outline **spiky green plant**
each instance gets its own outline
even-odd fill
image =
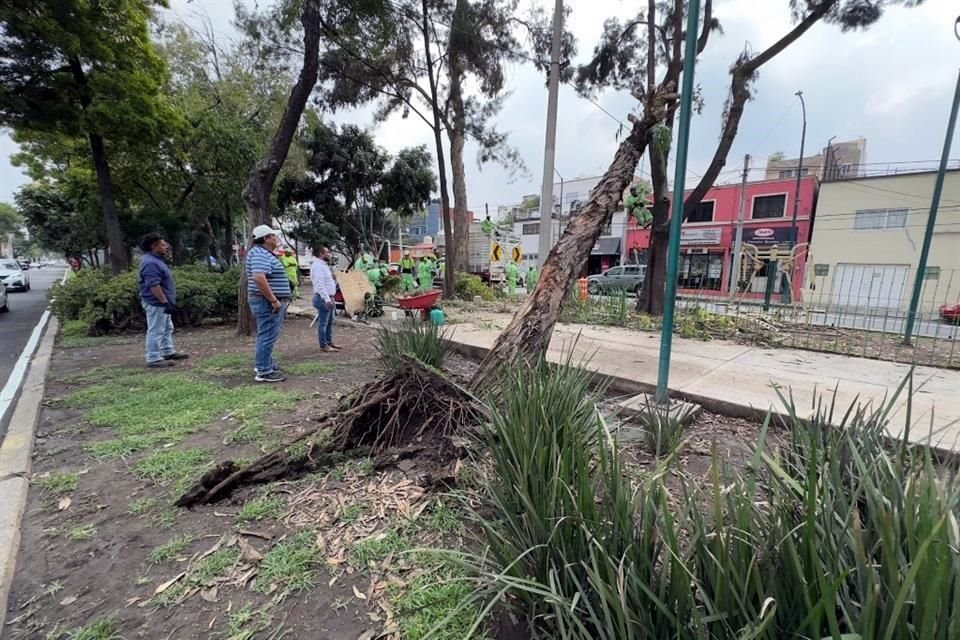
[[[453,347],[446,331],[431,322],[420,322],[413,320],[406,320],[398,328],[383,327],[378,333],[376,346],[381,360],[385,367],[392,370],[400,366],[404,356],[412,356],[421,362],[440,370]]]

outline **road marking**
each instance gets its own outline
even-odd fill
[[[2,422],[6,413],[12,404],[27,371],[31,359],[36,349],[50,316],[50,312],[48,308],[43,313],[38,323],[34,328],[26,345],[9,376],[5,385],[0,393],[0,422]]]
[[[29,339],[8,378],[6,383],[0,393],[0,423],[2,423],[7,412],[13,402],[26,374],[29,363],[36,349],[50,316],[49,307],[43,313],[38,323],[34,328]],[[70,271],[66,271],[60,282],[65,283]]]

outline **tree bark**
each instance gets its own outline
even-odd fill
[[[112,179],[103,139],[99,134],[91,133],[89,139],[96,176],[106,232],[108,241],[111,270],[115,276],[130,268],[123,242],[115,201]]]
[[[301,17],[304,33],[303,63],[297,81],[291,91],[280,124],[267,152],[252,168],[242,194],[250,229],[262,224],[271,224],[270,199],[276,178],[285,161],[308,99],[317,81],[319,64],[320,12],[318,0],[305,0]],[[251,318],[247,306],[247,295],[245,279],[241,277],[238,292],[238,334],[250,335]]]
[[[434,65],[431,51],[428,0],[422,0],[422,31],[424,39],[425,55],[431,100],[434,139],[437,154],[438,174],[440,193],[440,212],[444,236],[444,246],[448,249],[445,256],[444,281],[444,296],[453,297],[455,293],[455,271],[452,267],[450,252],[454,245],[454,238],[451,223],[445,159],[442,136],[442,124],[439,111],[437,82],[434,73]]]
[[[648,114],[636,121],[630,134],[620,145],[610,166],[592,193],[590,200],[571,221],[547,257],[536,286],[510,324],[501,334],[482,362],[471,383],[472,390],[479,390],[495,382],[498,369],[501,365],[520,361],[533,362],[546,351],[564,303],[592,248],[620,202],[625,189],[632,179],[639,160],[647,144],[648,129],[657,121],[653,115]]]
[[[447,264],[448,269],[457,272],[466,271],[468,267],[468,242],[469,238],[468,207],[465,174],[464,153],[466,134],[466,119],[462,85],[464,80],[463,53],[457,49],[458,32],[451,28],[449,50],[449,101],[452,112],[452,121],[448,133],[450,144],[451,165],[454,197],[453,244]],[[466,28],[464,15],[467,8],[467,0],[457,0],[453,16],[453,25],[462,30]]]
[[[110,249],[109,253],[112,273],[116,275],[129,268],[129,261],[123,243],[116,206],[113,185],[103,137],[99,132],[89,132],[88,137],[91,148],[92,159],[96,175],[105,228]],[[85,113],[93,100],[87,90],[87,78],[80,60],[77,56],[71,56],[67,62],[74,81],[79,87],[81,108]]]

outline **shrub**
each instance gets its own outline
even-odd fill
[[[452,347],[445,330],[429,322],[423,322],[407,319],[397,328],[384,327],[378,332],[377,347],[381,360],[388,369],[394,369],[401,364],[403,356],[411,356],[432,367],[440,369]]]
[[[896,396],[875,412],[852,406],[842,417],[834,416],[832,404],[820,404],[810,420],[798,417],[792,402],[785,400],[791,436],[778,450],[766,445],[768,417],[746,474],[741,477],[716,455],[705,487],[683,485],[677,495],[670,495],[662,479],[669,466],[664,460],[634,488],[623,473],[618,452],[591,403],[585,374],[541,367],[512,372],[491,409],[489,448],[495,472],[474,517],[483,530],[488,553],[481,556],[455,554],[481,584],[460,608],[481,606],[486,613],[502,601],[529,617],[534,637],[562,640],[706,640],[714,638],[769,639],[791,638],[881,640],[957,638],[960,631],[960,484],[955,463],[936,463],[929,449],[909,446],[905,439],[893,448],[885,439],[887,420],[898,405]]]
[[[495,294],[491,287],[484,283],[480,277],[472,274],[464,273],[457,273],[455,281],[455,291],[456,297],[465,300],[472,301],[475,296],[479,296],[483,301],[493,301],[495,298]]]
[[[52,312],[63,322],[70,322],[71,330],[77,332],[82,322],[86,335],[99,335],[143,327],[145,319],[138,292],[138,275],[135,269],[112,277],[105,270],[83,269],[64,283],[54,285],[50,292]],[[180,326],[198,325],[210,319],[226,320],[235,316],[237,307],[237,289],[240,273],[237,267],[224,273],[212,272],[201,266],[189,265],[173,268],[173,274],[177,289],[177,309],[173,320]]]

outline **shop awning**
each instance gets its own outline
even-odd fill
[[[621,238],[615,238],[607,237],[605,238],[599,238],[597,242],[591,250],[591,255],[620,255],[620,250]]]

